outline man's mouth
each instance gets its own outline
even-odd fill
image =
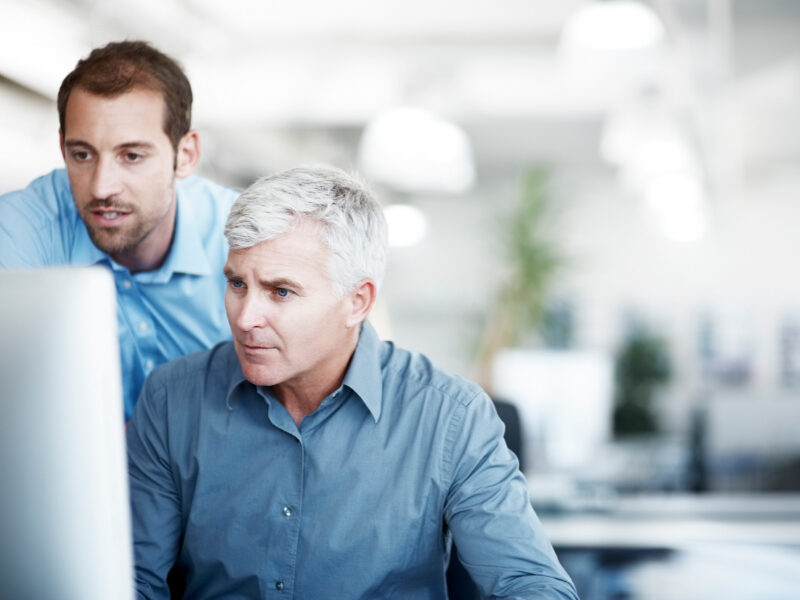
[[[263,353],[277,349],[273,346],[259,345],[253,345],[241,342],[241,346],[244,351],[248,353]]]
[[[96,223],[102,226],[113,226],[118,224],[132,213],[128,211],[109,209],[96,209],[91,211]]]

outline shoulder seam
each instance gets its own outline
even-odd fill
[[[467,393],[454,393],[443,385],[432,382],[421,377],[417,373],[411,374],[407,373],[403,374],[406,379],[414,381],[420,385],[438,392],[449,399],[465,406],[470,404],[485,392],[476,384],[468,380],[456,375],[447,374],[446,376],[452,378],[457,378],[462,386],[460,390]],[[401,371],[393,366],[384,366],[382,368],[395,374],[400,375]]]

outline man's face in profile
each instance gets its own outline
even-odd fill
[[[175,206],[175,152],[163,128],[165,106],[160,92],[137,88],[114,97],[97,96],[77,86],[70,95],[65,112],[65,129],[62,133],[62,150],[76,206],[94,244],[112,256],[129,255],[148,245],[168,247],[172,237]]]

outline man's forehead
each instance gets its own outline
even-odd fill
[[[247,248],[230,249],[225,267],[225,274],[243,277],[252,275],[263,280],[282,279],[304,280],[320,276],[328,278],[329,251],[316,236],[298,235],[294,230]]]
[[[147,98],[151,101],[160,104],[163,108],[167,105],[162,91],[156,88],[150,86],[139,84],[134,84],[127,88],[115,93],[98,93],[78,83],[71,91],[67,100],[66,107],[75,98],[83,98],[94,99],[98,101],[103,101],[112,102],[121,98],[132,97],[138,97]]]
[[[142,86],[138,86],[114,95],[96,94],[85,88],[77,86],[70,94],[65,107],[65,133],[69,134],[70,125],[79,115],[86,120],[85,115],[80,114],[89,110],[89,121],[96,121],[100,119],[115,121],[139,123],[146,121],[152,122],[162,128],[166,111],[166,105],[162,93]]]
[[[303,263],[310,263],[317,257],[317,253],[308,251],[293,245],[281,245],[279,239],[265,241],[247,248],[229,249],[226,266],[234,267],[239,265],[252,267],[259,265],[277,265],[296,262]]]

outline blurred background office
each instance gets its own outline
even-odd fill
[[[796,233],[800,221],[800,2],[793,0],[386,0],[293,1],[246,0],[1,0],[0,5],[0,193],[21,187],[60,163],[54,98],[63,77],[91,48],[119,38],[145,38],[183,63],[195,90],[194,126],[202,133],[202,173],[241,189],[262,175],[303,163],[326,162],[358,171],[372,182],[386,206],[393,248],[376,322],[384,337],[426,353],[441,366],[481,382],[494,397],[514,405],[520,418],[521,450],[535,505],[584,598],[756,598],[763,600],[800,597],[800,359],[800,280],[790,269],[800,248]]]

